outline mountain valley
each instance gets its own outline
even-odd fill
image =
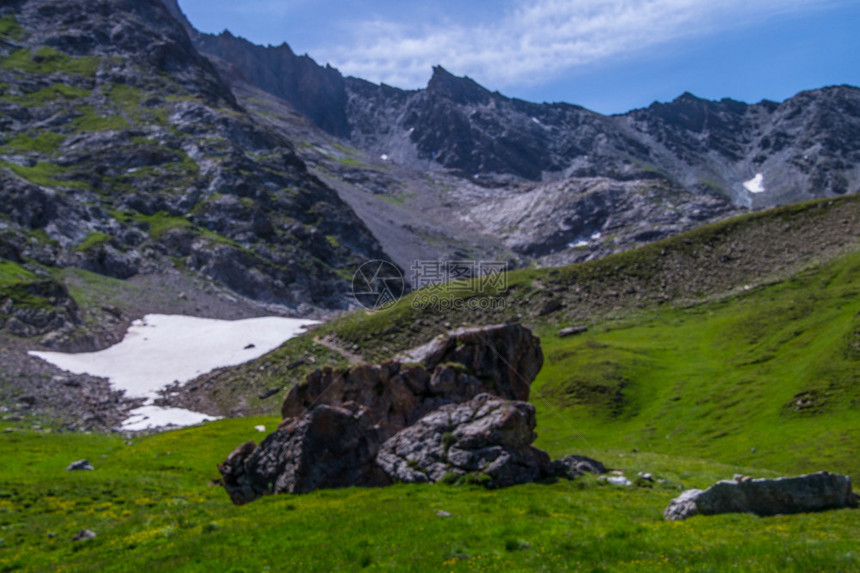
[[[16,0],[0,3],[0,450],[0,571],[95,570],[417,570],[774,571],[859,570],[855,509],[769,517],[741,514],[663,521],[663,509],[680,492],[736,476],[735,481],[824,471],[859,476],[860,399],[860,88],[846,85],[814,88],[781,102],[708,101],[689,94],[617,115],[602,115],[569,103],[535,103],[509,98],[436,65],[426,88],[407,90],[348,76],[284,45],[260,47],[227,31],[215,36],[195,29],[176,0]],[[231,320],[272,316],[320,321],[269,352],[237,334],[233,346],[259,358],[185,377],[153,393],[146,405],[196,412],[211,421],[186,428],[126,432],[122,426],[144,402],[99,377],[62,371],[29,352],[89,353],[117,345],[134,321],[152,314]],[[399,483],[421,469],[407,454],[410,423],[425,419],[428,447],[447,462],[456,432],[439,412],[473,417],[491,397],[500,435],[526,433],[541,457],[531,478],[497,489],[482,469],[451,477],[437,466],[432,483]],[[483,329],[529,333],[527,390],[504,394],[501,382],[519,384],[501,352],[458,362],[466,338]],[[281,456],[291,447],[310,460],[357,457],[371,477],[374,443],[398,439],[387,478],[349,481]],[[403,296],[383,308],[363,308],[353,281],[367,261],[380,261],[402,279]],[[606,476],[550,473],[549,458],[585,456],[605,462]],[[528,432],[506,424],[503,395],[520,401]],[[333,453],[329,445],[358,426],[356,446]],[[249,478],[243,463],[256,456],[267,478]],[[484,261],[505,266],[502,274],[478,276]],[[339,487],[298,495],[269,493],[309,491],[314,480]],[[475,456],[492,457],[484,441],[475,439]],[[447,340],[446,359],[425,353]],[[65,472],[76,459],[96,469]],[[451,281],[456,266],[473,269]],[[445,271],[428,281],[424,268]],[[452,381],[474,384],[470,395]]]

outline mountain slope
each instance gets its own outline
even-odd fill
[[[496,245],[514,253],[510,261],[532,261],[551,266],[601,257],[744,211],[860,191],[860,90],[846,85],[804,92],[782,103],[765,101],[752,105],[725,99],[714,103],[685,93],[674,101],[607,117],[567,103],[539,104],[508,98],[436,66],[425,90],[403,90],[341,75],[329,66],[320,66],[307,56],[296,56],[286,45],[264,48],[225,33],[217,36],[194,32],[195,45],[226,71],[233,86],[250,85],[286,102],[322,131],[313,140],[329,137],[361,151],[345,182],[336,172],[330,180],[346,200],[358,179],[375,180],[372,195],[386,194],[398,200],[402,214],[423,217],[432,225],[455,224],[444,233],[456,244],[462,231],[496,238]],[[421,232],[399,232],[393,241],[386,227],[373,226],[374,213],[361,214],[387,250],[399,250],[404,243],[417,245],[408,253],[419,254],[428,245]],[[399,175],[392,181],[380,181],[372,173],[381,165],[396,166]],[[295,131],[282,126],[285,137],[307,142],[306,130]],[[458,249],[476,258],[491,258],[488,251]],[[299,153],[315,164],[313,145]],[[438,258],[450,259],[453,250],[441,247]],[[181,15],[175,0],[166,1]],[[433,181],[431,187],[411,181]],[[242,105],[258,107],[245,98]]]
[[[736,218],[605,259],[552,270],[534,270],[510,272],[506,288],[469,291],[465,286],[415,292],[391,309],[375,313],[353,313],[322,326],[257,361],[195,381],[197,392],[184,392],[180,403],[217,412],[241,402],[252,412],[277,412],[278,399],[257,399],[265,388],[287,388],[301,381],[303,374],[325,363],[346,366],[346,356],[332,356],[337,347],[376,363],[455,327],[499,323],[515,315],[540,336],[546,362],[531,389],[538,415],[539,443],[549,451],[594,450],[640,451],[801,473],[825,470],[856,475],[860,468],[850,444],[860,438],[860,338],[860,198],[850,197],[833,201],[816,201]],[[502,309],[487,305],[468,306],[465,300],[489,300],[494,297],[505,302]],[[462,302],[439,308],[427,304],[432,295]],[[560,329],[571,325],[588,328],[576,336],[560,336]]]
[[[244,297],[301,313],[347,307],[348,277],[360,261],[386,257],[368,230],[332,190],[309,173],[290,142],[246,114],[208,60],[199,55],[181,26],[158,1],[89,0],[85,9],[79,3],[34,1],[3,5],[0,16],[15,24],[15,33],[4,38],[0,50],[0,124],[0,223],[5,256],[43,274],[52,267],[77,267],[123,279],[178,267],[196,271]]]
[[[765,101],[752,105],[728,99],[708,102],[686,92],[675,100],[614,116],[603,116],[578,106],[561,103],[537,104],[510,98],[488,90],[469,78],[456,77],[437,65],[425,90],[403,90],[341,75],[329,66],[321,67],[307,56],[297,56],[285,45],[264,48],[225,33],[218,36],[196,33],[195,42],[202,52],[237,66],[247,81],[292,104],[319,127],[333,135],[349,139],[356,146],[403,163],[427,166],[425,162],[460,171],[465,177],[482,176],[504,181],[506,175],[530,181],[575,176],[633,179],[656,173],[680,183],[687,191],[701,191],[705,187],[716,187],[738,205],[765,207],[820,196],[857,192],[860,187],[856,165],[860,148],[860,90],[850,86],[837,86],[803,92],[781,103]],[[743,186],[761,172],[763,192],[753,185]],[[165,0],[180,14],[176,0]]]
[[[345,137],[350,134],[346,112],[346,96],[343,77],[332,67],[320,68],[307,56],[296,56],[285,42],[279,46],[266,48],[254,45],[225,31],[218,36],[199,34],[195,35],[195,44],[199,50],[212,57],[226,60],[238,68],[250,83],[274,95],[288,95],[288,101],[300,112],[322,129],[336,136]],[[240,59],[229,57],[241,53]]]
[[[618,118],[650,147],[665,157],[665,170],[690,185],[695,177],[717,184],[727,191],[735,203],[761,207],[801,200],[811,197],[855,193],[859,190],[856,163],[860,155],[860,90],[850,86],[836,86],[803,92],[782,103],[764,101],[754,106],[726,99],[718,102],[705,101],[686,93],[669,104],[654,104],[646,109],[634,111]],[[759,174],[759,185],[742,185],[755,176]]]
[[[292,341],[262,359],[195,381],[196,392],[183,391],[176,403],[213,413],[226,412],[239,402],[247,405],[245,412],[275,413],[279,400],[259,397],[269,388],[288,388],[321,363],[346,364],[346,357],[333,355],[332,349],[341,348],[375,363],[456,327],[500,323],[514,316],[540,335],[547,360],[534,386],[541,441],[549,450],[582,445],[581,436],[594,448],[625,448],[796,471],[860,471],[848,443],[860,433],[857,337],[860,279],[860,198],[853,196],[832,200],[819,200],[756,213],[710,225],[632,251],[562,268],[509,272],[506,288],[453,285],[451,289],[418,290],[387,311],[351,313]],[[569,325],[589,329],[579,336],[561,337],[558,332]],[[467,303],[496,300],[500,305]],[[432,304],[434,295],[449,304]]]
[[[657,175],[675,182],[689,192],[699,194],[713,187],[740,206],[766,207],[815,197],[857,192],[860,186],[856,164],[860,154],[860,90],[846,85],[804,92],[780,104],[767,101],[752,105],[730,100],[711,102],[686,94],[669,103],[608,117],[568,104],[533,104],[489,92],[468,78],[457,78],[438,66],[425,90],[398,92],[349,78],[351,139],[382,154],[406,136],[417,160],[429,160],[472,177],[514,176],[528,180],[602,176],[620,180],[639,179]],[[760,173],[760,185],[747,184]],[[382,121],[381,108],[389,121]]]

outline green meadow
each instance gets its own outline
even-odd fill
[[[662,481],[651,487],[620,487],[601,485],[593,478],[488,490],[476,486],[398,485],[389,488],[329,490],[298,496],[272,496],[241,507],[233,507],[216,481],[216,465],[236,443],[261,436],[252,426],[262,423],[274,427],[275,417],[227,420],[127,441],[123,437],[17,431],[2,436],[4,468],[0,489],[0,571],[325,571],[338,570],[461,571],[482,570],[519,571],[728,571],[847,571],[860,569],[856,540],[858,513],[852,510],[767,518],[739,515],[694,518],[684,522],[663,522],[661,512],[680,487],[703,487],[737,471],[770,477],[775,473],[754,468],[730,466],[694,458],[617,450],[590,451],[631,475],[646,470]],[[96,471],[65,472],[66,464],[83,456],[92,461]],[[97,533],[94,539],[73,542],[74,535],[84,528]]]

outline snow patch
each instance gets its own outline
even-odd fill
[[[754,178],[750,180],[743,183],[744,188],[748,191],[752,193],[761,193],[765,191],[763,184],[763,174],[757,173]]]
[[[184,427],[218,419],[217,417],[178,408],[172,408],[150,405],[146,405],[129,412],[130,417],[122,423],[121,429],[128,431],[139,431],[169,426],[175,426]]]
[[[122,341],[114,346],[98,352],[73,354],[35,351],[28,352],[64,370],[79,374],[86,374],[108,378],[114,388],[126,391],[127,397],[141,397],[149,399],[146,405],[131,412],[131,417],[122,424],[124,429],[143,429],[168,425],[184,425],[195,424],[213,417],[177,408],[161,408],[150,404],[161,389],[176,382],[183,383],[218,368],[237,365],[262,356],[300,333],[304,328],[317,322],[309,320],[269,317],[230,321],[183,316],[152,314],[133,322]]]
[[[567,248],[578,248],[587,247],[591,241],[599,241],[602,235],[600,231],[595,231],[597,232],[592,233],[588,239],[584,238],[579,238],[567,244]]]
[[[540,120],[535,117],[531,117],[531,120],[535,123],[539,125],[541,125],[541,124]]]

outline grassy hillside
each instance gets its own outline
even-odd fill
[[[440,296],[459,302],[495,298],[503,303],[498,309],[458,309],[414,308],[427,291],[412,293],[388,310],[373,313],[360,310],[329,322],[313,332],[312,336],[293,339],[272,353],[246,365],[207,376],[205,382],[210,391],[205,401],[196,395],[192,405],[225,414],[234,411],[237,401],[246,403],[245,414],[275,414],[279,407],[278,400],[260,401],[254,397],[269,388],[291,386],[322,361],[343,365],[346,361],[320,344],[314,344],[312,338],[325,337],[375,363],[457,327],[498,323],[515,316],[546,338],[565,326],[578,325],[604,328],[619,321],[629,324],[639,317],[653,317],[656,313],[703,304],[748,293],[750,289],[791,280],[797,272],[814,268],[860,249],[860,196],[848,196],[837,199],[818,200],[747,215],[704,227],[624,253],[564,268],[520,270],[508,273],[505,288],[459,288],[455,294]],[[558,301],[556,310],[546,311],[551,301]],[[283,365],[300,363],[288,371]]]
[[[263,359],[211,376],[206,382],[219,390],[217,398],[231,405],[242,399],[260,412],[276,413],[280,400],[259,401],[255,394],[264,388],[290,386],[322,361],[345,364],[347,360],[312,340],[324,336],[373,360],[381,360],[459,325],[496,323],[516,314],[541,337],[546,361],[531,391],[538,413],[539,445],[557,454],[608,449],[633,449],[794,472],[828,470],[860,475],[860,465],[851,447],[860,437],[860,202],[856,196],[835,201],[816,201],[738,218],[605,259],[555,270],[538,269],[510,273],[506,290],[488,293],[505,299],[505,310],[452,311],[414,310],[411,303],[424,293],[414,293],[389,310],[375,313],[357,312],[322,326],[310,336],[296,338]],[[559,338],[559,328],[573,324],[589,326],[585,335]],[[541,309],[553,298],[562,302],[557,310],[541,315]],[[293,371],[283,369],[299,357],[307,360]]]
[[[400,485],[389,488],[329,490],[300,496],[272,496],[241,507],[232,506],[223,490],[211,481],[218,476],[215,465],[237,443],[261,436],[253,427],[260,423],[273,427],[276,418],[247,418],[221,421],[203,426],[125,441],[115,436],[16,431],[0,439],[4,467],[0,479],[0,571],[307,571],[358,570],[438,571],[504,570],[663,571],[669,570],[720,571],[731,569],[765,571],[857,570],[860,562],[856,549],[856,512],[851,510],[768,518],[740,515],[699,517],[683,522],[663,522],[661,512],[680,487],[703,487],[738,471],[762,476],[775,475],[771,472],[686,458],[606,450],[596,453],[630,475],[645,470],[666,481],[651,488],[622,488],[598,485],[595,480],[528,485],[496,490],[441,485]],[[97,470],[65,473],[67,463],[86,456]],[[71,540],[83,528],[95,532],[96,538],[83,541]]]
[[[860,476],[860,465],[852,445],[860,442],[860,253],[855,253],[773,285],[750,289],[733,297],[684,308],[665,308],[599,326],[576,338],[558,338],[547,328],[539,329],[547,361],[533,388],[533,399],[538,409],[542,445],[562,450],[568,447],[629,448],[763,467],[789,472],[826,469]]]
[[[510,274],[508,288],[483,293],[505,298],[505,310],[468,312],[412,310],[409,298],[387,312],[350,314],[291,342],[256,362],[208,376],[211,406],[243,404],[249,410],[276,411],[280,399],[259,400],[259,389],[288,386],[322,362],[347,363],[335,350],[313,342],[318,336],[375,361],[458,325],[496,322],[517,314],[541,336],[546,361],[531,391],[538,418],[538,444],[555,458],[570,453],[588,454],[633,477],[642,470],[658,478],[653,487],[618,488],[599,484],[594,478],[493,490],[443,485],[402,485],[376,490],[355,488],[296,496],[275,496],[234,508],[218,482],[217,464],[239,443],[263,438],[254,425],[276,426],[277,417],[238,418],[136,439],[29,429],[24,423],[1,422],[0,456],[0,571],[150,571],[406,570],[763,571],[860,570],[860,553],[856,551],[857,512],[851,510],[768,518],[740,515],[697,517],[681,523],[662,522],[662,510],[682,488],[704,487],[738,473],[763,477],[826,470],[860,476],[855,446],[860,434],[860,202],[854,197],[810,203],[736,219],[607,259],[557,270],[528,270]],[[66,464],[86,457],[98,468],[91,472],[64,472]],[[561,338],[558,329],[573,324],[589,326],[584,334]],[[97,532],[93,540],[71,541],[82,528]]]

